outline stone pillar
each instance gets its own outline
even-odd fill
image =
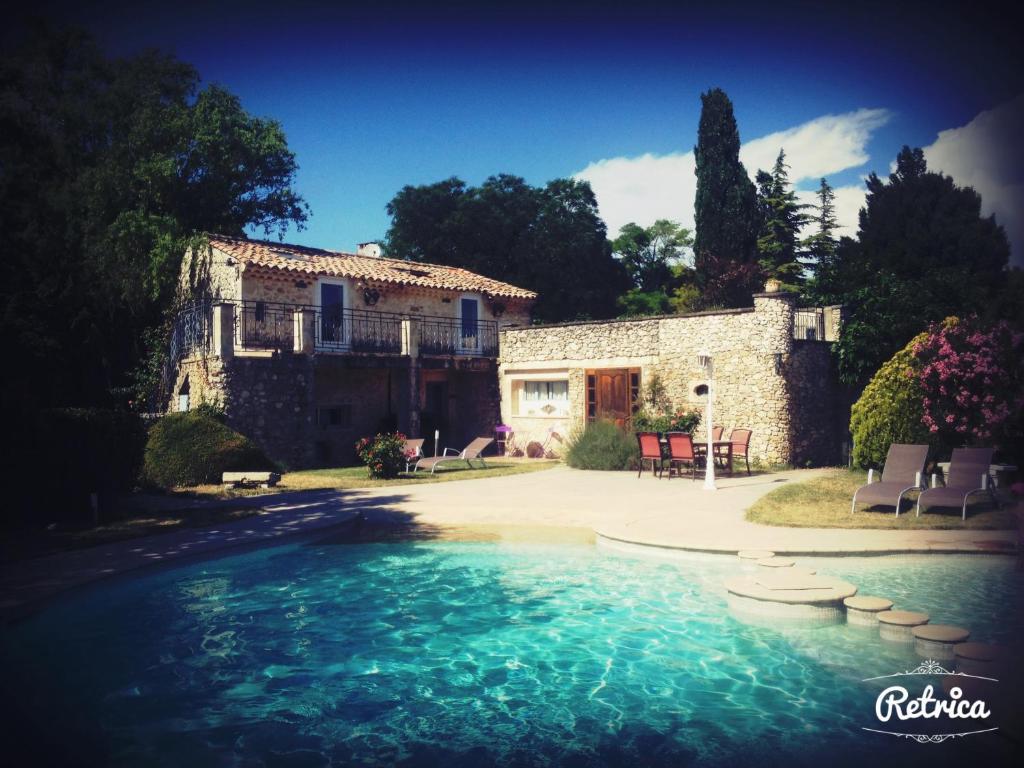
[[[213,305],[212,332],[213,354],[222,359],[228,359],[234,356],[234,334],[235,308],[233,303],[221,302]]]
[[[419,355],[419,323],[417,319],[413,318],[406,318],[401,321],[401,354],[416,359]]]
[[[843,305],[832,305],[824,307],[824,331],[825,341],[832,342],[838,342],[843,321]]]
[[[308,308],[294,310],[294,352],[298,354],[313,355],[315,348],[315,325],[316,319],[315,310]]]
[[[791,463],[794,455],[792,420],[793,397],[788,379],[789,360],[794,346],[794,325],[796,294],[778,291],[754,294],[755,322],[759,338],[757,343],[763,376],[760,385],[762,389],[764,434],[760,438],[755,427],[751,447],[755,454],[770,462]]]

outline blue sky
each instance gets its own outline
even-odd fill
[[[855,216],[860,179],[871,169],[884,174],[901,145],[932,146],[941,131],[967,126],[981,113],[1009,103],[1024,91],[1020,52],[1013,48],[1012,26],[995,23],[984,2],[961,10],[866,2],[844,15],[823,9],[821,3],[771,4],[718,3],[713,11],[645,3],[585,5],[548,10],[525,3],[505,6],[386,4],[360,9],[303,2],[271,5],[255,2],[194,5],[187,1],[163,5],[128,3],[80,4],[60,16],[85,24],[113,52],[125,54],[149,45],[169,49],[198,68],[206,82],[219,82],[240,96],[249,112],[281,121],[300,166],[297,187],[314,212],[305,231],[287,235],[290,241],[348,250],[361,241],[382,238],[388,226],[385,204],[403,185],[429,183],[455,174],[472,184],[498,172],[515,173],[536,184],[577,173],[591,180],[610,225],[655,214],[692,222],[689,198],[671,174],[686,174],[685,154],[694,146],[702,90],[719,85],[732,97],[743,142],[783,131],[791,162],[809,175],[798,186],[810,190],[824,167],[833,186],[847,189],[845,216]],[[997,214],[1019,207],[1024,171],[1017,156],[1011,176],[988,185],[1005,199]],[[823,140],[818,120],[827,115],[846,116],[829,124],[836,147]],[[962,143],[940,148],[935,159],[964,156]],[[814,155],[847,152],[847,168]]]

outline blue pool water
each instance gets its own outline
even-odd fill
[[[919,663],[911,650],[878,642],[876,634],[848,626],[808,628],[750,626],[728,613],[722,582],[740,570],[735,558],[710,556],[679,560],[637,558],[588,546],[426,542],[341,545],[307,541],[110,583],[74,597],[5,632],[1,645],[10,734],[6,750],[33,750],[40,764],[54,760],[72,764],[224,766],[229,765],[681,765],[688,764],[835,765],[926,758],[932,763],[967,747],[922,745],[862,731],[871,721],[875,692],[861,679],[908,669]],[[978,639],[1008,641],[1024,624],[1020,577],[1007,558],[910,558],[801,559],[821,572],[846,577],[868,594],[888,594],[901,607],[930,611],[936,621],[968,625]]]

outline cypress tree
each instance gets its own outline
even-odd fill
[[[758,282],[756,245],[758,229],[758,218],[756,190],[739,158],[740,139],[731,101],[722,89],[715,88],[701,95],[702,107],[695,153],[697,185],[695,203],[695,219],[696,231],[694,249],[697,282],[705,294],[705,303],[735,305],[750,302],[749,289]]]

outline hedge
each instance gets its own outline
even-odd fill
[[[209,483],[219,483],[223,472],[252,470],[259,471],[276,470],[275,466],[251,440],[231,429],[205,410],[167,414],[151,428],[144,456],[144,476],[147,482],[165,489]]]
[[[918,377],[919,364],[913,352],[913,347],[928,336],[927,332],[917,336],[879,369],[851,409],[850,431],[853,437],[853,461],[862,468],[877,468],[883,465],[889,446],[893,443],[930,443],[931,437],[923,421],[923,393]]]
[[[11,500],[17,522],[32,525],[46,524],[56,521],[92,522],[92,495],[96,494],[101,511],[112,497],[130,491],[138,484],[146,437],[146,427],[138,415],[125,411],[101,409],[63,408],[42,410],[34,414],[25,414],[11,430],[19,448],[11,465],[18,478],[35,477],[38,485],[27,485],[25,493],[14,493]]]

